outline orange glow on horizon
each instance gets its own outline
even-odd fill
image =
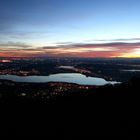
[[[128,52],[122,54],[121,56],[120,54],[120,57],[127,58],[140,58],[140,48],[135,49],[133,52],[130,53],[126,53]]]
[[[48,47],[29,48],[25,49],[17,47],[17,49],[0,49],[0,57],[44,57],[48,56],[57,57],[75,57],[94,58],[133,58],[140,58],[140,45],[138,44],[99,44],[100,45],[93,44],[89,45],[87,44],[83,45],[83,44],[81,45],[68,45],[64,46]]]

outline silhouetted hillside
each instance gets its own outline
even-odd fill
[[[139,93],[140,87],[140,78],[134,78],[129,81],[118,85],[107,85],[102,87],[98,87],[87,90],[82,90],[74,92],[66,93],[62,95],[55,96],[55,97],[48,100],[37,99],[29,98],[21,98],[14,96],[10,97],[9,94],[1,100],[1,122],[4,123],[0,125],[1,129],[0,133],[4,135],[58,135],[63,135],[61,136],[70,135],[134,135],[138,134],[139,130],[139,117],[140,97]],[[7,86],[5,90],[12,93],[14,91]],[[33,91],[40,86],[32,87]],[[40,85],[42,89],[44,85]],[[16,86],[19,84],[17,82]]]

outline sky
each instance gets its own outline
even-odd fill
[[[139,29],[140,21],[140,0],[0,0],[0,57],[30,57],[34,56],[36,57],[41,56],[45,57],[49,56],[70,57],[112,57],[130,57],[128,58],[136,57],[140,57],[140,27]]]

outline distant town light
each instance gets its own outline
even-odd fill
[[[22,97],[26,96],[26,93],[22,93],[21,96],[24,96]]]
[[[4,60],[0,60],[0,62],[5,63],[13,62],[10,60],[2,59]]]

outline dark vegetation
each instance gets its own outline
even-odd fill
[[[103,136],[110,135],[108,136],[115,135],[115,136],[122,135],[126,135],[126,136],[139,134],[140,118],[139,112],[140,108],[140,97],[139,93],[140,89],[140,78],[132,78],[130,81],[122,83],[123,84],[113,86],[109,85],[88,90],[83,90],[69,93],[67,92],[64,94],[47,100],[28,98],[20,98],[16,96],[9,96],[9,94],[5,95],[1,100],[0,118],[1,122],[0,129],[1,127],[0,135],[52,135],[56,136],[87,135],[105,135]],[[4,89],[8,92],[14,93],[8,86]],[[35,90],[39,86],[34,86],[31,90]]]

